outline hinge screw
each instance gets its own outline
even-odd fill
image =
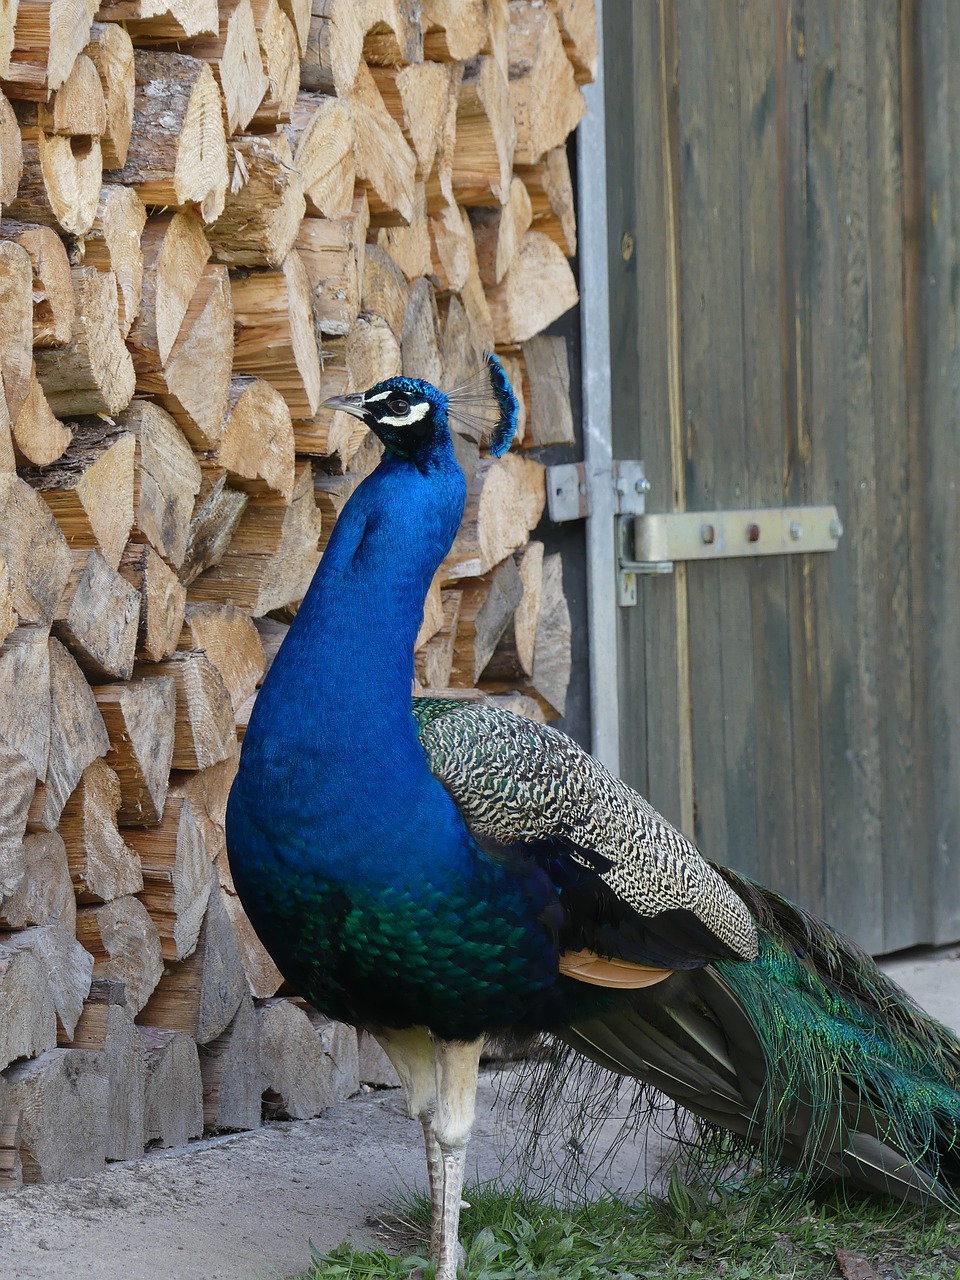
[[[747,526],[746,533],[748,542],[755,543],[759,541],[760,537],[760,528],[756,523],[752,523]]]
[[[713,544],[715,540],[715,529],[712,524],[704,523],[700,529],[700,534],[702,542],[707,545]]]
[[[801,540],[803,533],[802,526],[799,521],[793,521],[790,525],[789,531],[791,539],[795,541]]]
[[[839,539],[843,533],[843,526],[841,520],[835,517],[830,521],[829,528],[829,532],[831,537]]]

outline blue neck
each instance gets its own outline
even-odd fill
[[[382,874],[383,840],[396,840],[398,830],[425,831],[423,822],[441,812],[441,828],[454,821],[452,805],[430,775],[411,714],[414,645],[429,584],[452,543],[463,512],[466,485],[445,431],[428,462],[419,464],[387,457],[357,490],[341,514],[307,594],[257,699],[245,737],[241,766],[249,820],[256,822],[256,805],[265,806],[272,829],[282,828],[292,852],[302,839],[302,859],[326,858],[357,873]]]

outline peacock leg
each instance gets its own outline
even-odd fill
[[[483,1042],[481,1038],[467,1043],[435,1040],[436,1070],[436,1109],[433,1121],[433,1131],[441,1152],[443,1169],[442,1210],[436,1280],[455,1280],[461,1256],[458,1236],[466,1151],[474,1120],[479,1061]]]
[[[422,1120],[426,1153],[427,1167],[431,1200],[430,1258],[436,1259],[439,1253],[443,1215],[443,1197],[444,1171],[443,1156],[434,1131],[431,1118]]]

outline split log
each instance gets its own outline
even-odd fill
[[[536,335],[523,344],[523,393],[529,416],[529,445],[536,447],[573,444],[575,439],[570,397],[569,367],[565,340],[558,336]]]
[[[184,52],[202,60],[212,66],[223,100],[227,136],[243,131],[251,121],[269,86],[261,59],[251,0],[219,0],[218,11],[219,21],[217,35],[199,36],[187,42],[177,42]]]
[[[380,227],[377,242],[389,253],[408,279],[412,281],[430,274],[432,267],[430,228],[427,216],[426,192],[422,182],[416,182],[414,188],[411,213],[409,225]]]
[[[294,474],[294,439],[290,411],[279,392],[263,379],[240,375],[231,381],[229,403],[222,440],[216,454],[217,463],[227,471],[231,481],[236,487],[252,494],[273,491],[288,499],[292,493]]]
[[[9,949],[29,951],[38,960],[47,980],[58,1019],[58,1043],[71,1043],[86,999],[90,990],[93,968],[93,957],[77,942],[72,925],[66,928],[56,922],[18,931],[5,937],[4,945]]]
[[[416,157],[419,177],[424,180],[431,175],[443,147],[451,109],[455,128],[456,103],[462,70],[461,66],[428,61],[416,65],[370,68],[385,106],[402,130]]]
[[[450,685],[462,595],[462,591],[450,589],[442,591],[442,625],[415,656],[415,666],[417,678],[423,688],[445,688]]]
[[[21,1109],[12,1102],[9,1087],[0,1075],[0,1192],[17,1191],[23,1186],[22,1165],[19,1151],[22,1134]],[[0,26],[0,36],[4,32]]]
[[[17,454],[27,462],[42,466],[55,461],[63,455],[71,440],[71,431],[53,413],[36,373],[36,367],[34,363],[27,395],[11,427],[13,443]]]
[[[207,34],[216,35],[218,28],[217,0],[100,0],[99,15],[101,19],[122,23],[138,44],[153,39],[177,41]]]
[[[108,185],[101,189],[95,219],[83,242],[83,263],[113,274],[117,287],[118,317],[121,336],[127,337],[140,309],[143,277],[143,258],[140,241],[146,219],[146,211],[135,191],[124,186]]]
[[[371,221],[373,225],[409,224],[413,215],[414,187],[416,175],[416,158],[399,127],[386,108],[369,68],[362,61],[348,100],[355,130],[355,157],[357,182],[366,189],[370,206]]]
[[[462,209],[461,216],[467,263],[467,275],[460,292],[460,298],[476,342],[485,350],[493,350],[495,341],[495,329],[489,301],[480,276],[472,225],[466,211]]]
[[[33,1058],[56,1045],[57,1034],[55,1005],[42,964],[29,950],[12,949],[0,943],[0,1006],[6,1011],[0,1022],[0,1070],[19,1058]]]
[[[110,747],[105,761],[117,774],[121,788],[121,805],[118,817],[122,825],[150,825],[160,821],[167,793],[174,743],[176,708],[176,692],[173,680],[168,677],[138,679],[126,684],[103,685],[94,688],[94,694],[108,733]]]
[[[517,175],[524,183],[530,197],[533,214],[533,228],[550,236],[558,245],[567,257],[575,256],[577,244],[575,200],[566,147],[561,145],[549,151],[539,163],[531,166],[517,166]]]
[[[14,474],[0,474],[0,554],[8,572],[13,604],[21,623],[50,624],[74,566],[70,550],[49,508],[27,483]]]
[[[70,235],[83,236],[94,220],[103,174],[102,154],[99,138],[95,136],[71,137],[43,132],[37,123],[36,107],[26,107],[20,111],[20,131],[23,149],[23,172],[16,196],[9,204],[10,215],[22,221],[58,227]]]
[[[117,816],[121,803],[120,781],[114,770],[103,759],[95,759],[85,769],[77,786],[64,805],[58,830],[63,840],[77,901],[82,905],[107,902],[126,895],[140,893],[144,887],[141,867],[135,851],[124,841],[117,827]]]
[[[532,676],[537,631],[541,606],[544,546],[540,541],[532,541],[515,555],[522,587],[522,597],[492,657],[483,671],[483,679],[510,684]]]
[[[71,935],[75,932],[76,906],[63,840],[56,832],[39,832],[24,837],[24,874],[16,890],[4,898],[0,907],[0,926],[10,929],[20,930],[37,925],[57,925]]]
[[[133,672],[141,599],[138,591],[122,578],[96,549],[87,553],[75,552],[75,590],[72,579],[54,615],[53,630],[72,652],[85,673],[93,679],[129,679]]]
[[[17,627],[7,638],[0,652],[0,768],[4,782],[0,795],[0,896],[15,893],[23,878],[25,869],[24,835],[37,781],[46,775],[49,759],[50,713],[51,703],[49,657],[45,628]]]
[[[94,697],[74,658],[56,639],[50,638],[49,645],[50,718],[50,745],[44,784],[37,789],[29,820],[48,832],[59,826],[64,808],[86,769],[109,749],[109,739]]]
[[[311,0],[280,0],[280,7],[292,24],[296,35],[299,57],[303,56],[307,48],[310,33],[312,12],[312,5]]]
[[[76,58],[73,68],[62,86],[52,94],[48,102],[39,102],[36,107],[36,124],[47,135],[57,134],[72,138],[95,137],[100,138],[106,131],[107,119],[104,92],[96,66],[90,58],[83,54]]]
[[[190,212],[153,215],[146,221],[141,240],[143,270],[141,304],[128,336],[129,344],[137,374],[157,371],[166,365],[183,326],[192,300],[200,286],[204,270],[211,256],[210,246],[199,219]]]
[[[308,213],[327,218],[345,217],[349,212],[355,199],[355,132],[353,120],[348,104],[333,96],[300,92],[292,109],[285,131],[294,151],[294,164],[301,176]]]
[[[298,228],[306,210],[301,176],[295,165],[289,142],[284,133],[231,137],[229,151],[233,174],[223,213],[208,231],[208,239],[217,261],[233,266],[262,266],[279,267],[296,240]]]
[[[300,83],[300,70],[298,40],[294,24],[277,0],[254,0],[253,11],[263,70],[268,86],[251,122],[255,128],[282,123],[289,120],[296,101]]]
[[[134,187],[147,207],[196,206],[206,224],[215,221],[223,209],[228,182],[226,141],[222,113],[222,98],[211,69],[204,61],[181,53],[137,50],[135,56],[136,86],[133,129],[125,165],[111,174],[111,181]]]
[[[234,928],[250,992],[256,999],[273,997],[283,984],[283,977],[256,934],[238,899],[226,858],[220,857],[217,862],[218,877],[224,893],[224,904]]]
[[[196,1044],[189,1036],[181,1032],[154,1027],[138,1027],[146,1073],[144,1095],[144,1141],[164,1147],[184,1146],[190,1139],[201,1136],[203,1127],[202,1083]]]
[[[229,272],[225,266],[209,265],[204,268],[199,285],[190,300],[179,335],[162,370],[155,373],[141,373],[137,379],[137,389],[152,394],[174,419],[194,446],[203,450],[215,447],[222,434],[230,384],[234,315]]]
[[[21,181],[23,166],[23,155],[22,142],[15,113],[5,96],[0,92],[0,203],[5,208],[15,197]],[[0,15],[10,11],[6,6],[1,6]],[[0,39],[3,35],[2,16],[0,16]]]
[[[315,325],[322,333],[335,336],[344,336],[348,334],[359,316],[369,215],[366,197],[360,193],[347,216],[336,218],[305,218],[298,229],[296,248],[302,259],[311,289],[312,307]]]
[[[98,420],[74,423],[70,444],[58,461],[50,466],[24,471],[24,478],[38,493],[52,513],[71,548],[85,550],[98,549],[111,567],[116,568],[132,528],[134,517],[134,471],[136,439],[129,431],[110,427]]]
[[[203,478],[188,534],[187,549],[179,572],[182,583],[191,584],[205,569],[220,564],[250,498],[247,494],[228,485],[226,471],[214,469]]]
[[[109,1088],[106,1145],[106,1160],[127,1160],[142,1156],[144,1147],[143,1109],[144,1105],[145,1069],[140,1037],[127,1004],[123,983],[95,977],[71,1042],[76,1048],[93,1050],[104,1054]]]
[[[574,68],[575,77],[578,84],[593,82],[596,78],[599,53],[596,10],[593,0],[553,0],[553,6],[562,36],[564,49]]]
[[[237,1011],[230,1025],[218,1037],[199,1047],[199,1058],[203,1088],[204,1128],[220,1131],[247,1130],[258,1127],[261,1122],[261,1097],[263,1090],[261,1075],[257,1015],[251,997],[244,991]]]
[[[75,296],[76,319],[70,341],[57,349],[36,349],[37,374],[52,410],[57,416],[118,413],[129,404],[135,389],[134,366],[120,334],[117,283],[111,272],[101,272],[93,267],[72,267],[71,274]]]
[[[395,0],[314,0],[312,21],[301,65],[301,77],[304,88],[318,88],[344,96],[350,92],[364,62],[385,65],[422,61],[422,36],[416,13]]]
[[[391,1062],[372,1033],[361,1030],[358,1034],[359,1083],[379,1089],[400,1087],[400,1080]]]
[[[424,57],[441,62],[468,61],[484,51],[488,42],[487,7],[482,0],[423,0],[423,37]]]
[[[526,543],[531,529],[536,528],[545,506],[544,470],[540,464],[514,454],[509,454],[495,463],[487,459],[481,461],[469,489],[464,519],[453,546],[441,569],[446,579],[481,576]]]
[[[129,1007],[134,1014],[139,1013],[162,976],[163,966],[159,935],[147,911],[136,897],[124,896],[99,906],[83,906],[77,911],[77,939],[94,958],[94,977],[115,980],[124,984]]]
[[[523,596],[523,587],[516,561],[510,556],[501,565],[483,577],[465,581],[462,585],[458,624],[455,636],[453,663],[448,682],[454,686],[474,687],[506,630]]]
[[[137,398],[118,420],[121,427],[132,434],[137,446],[133,501],[135,541],[146,541],[175,569],[181,566],[186,554],[195,502],[202,483],[200,466],[176,423],[159,405]]]
[[[65,247],[59,235],[50,227],[16,222],[4,216],[0,234],[3,238],[15,240],[28,253],[32,268],[33,346],[57,346],[69,340],[72,332],[75,312],[74,297],[69,261]],[[4,327],[10,323],[4,306]]]
[[[186,590],[175,573],[150,545],[130,543],[122,555],[119,567],[120,575],[141,594],[141,608],[137,638],[137,657],[156,662],[168,657],[176,648],[184,616],[186,601]]]
[[[178,651],[163,663],[149,665],[149,672],[172,677],[176,696],[174,739],[172,768],[191,770],[203,769],[225,759],[234,753],[236,744],[230,695],[218,670],[203,652],[196,651]]]
[[[109,1086],[104,1055],[84,1050],[51,1048],[32,1061],[16,1064],[5,1073],[14,1104],[21,1110],[21,1158],[24,1183],[55,1182],[66,1178],[90,1175],[103,1168],[106,1156],[107,1115],[109,1103]]]
[[[77,57],[87,43],[98,0],[63,0],[55,5],[48,0],[19,0],[16,16],[15,40],[3,87],[8,96],[43,101],[66,81]]]
[[[187,1034],[199,1045],[207,1044],[223,1034],[236,1014],[244,998],[249,999],[245,974],[232,925],[223,903],[223,896],[218,884],[204,896],[205,911],[198,939],[190,955],[176,964],[168,965],[163,977],[139,1017],[139,1025],[170,1028]],[[208,861],[208,874],[213,875]]]
[[[364,312],[382,316],[398,339],[403,329],[403,322],[408,300],[408,286],[402,272],[387,252],[378,245],[367,245],[364,257],[361,296],[361,304]]]
[[[555,12],[552,7],[511,3],[509,29],[510,72],[509,94],[516,123],[516,163],[526,165],[535,164],[551,149],[563,145],[585,113],[586,105],[565,51]]]
[[[439,313],[433,288],[426,279],[421,278],[414,281],[410,288],[400,336],[403,368],[413,376],[428,380],[436,385],[442,381],[442,369],[440,357]]]
[[[188,604],[180,647],[187,650],[202,650],[221,675],[235,711],[255,691],[265,672],[265,660],[262,642],[253,621],[245,611],[229,604],[199,603]]]
[[[279,271],[254,271],[238,274],[232,280],[235,342],[233,372],[264,377],[279,391],[286,401],[294,419],[315,414],[319,403],[321,371],[310,302],[310,286],[302,260],[296,250],[291,250]]]
[[[489,205],[491,193],[497,202],[504,203],[508,197],[516,139],[516,133],[509,86],[495,58],[487,56],[478,59],[467,66],[459,89],[452,180],[454,193],[458,202],[467,205]]]
[[[541,602],[534,648],[533,670],[530,682],[530,690],[550,718],[563,715],[571,667],[571,621],[562,581],[562,562],[559,553],[544,558]]]
[[[340,1029],[327,1037],[330,1051],[327,1052],[314,1024],[302,1008],[286,999],[269,1000],[258,1009],[265,1113],[270,1118],[311,1119],[349,1094],[341,1080],[345,1073],[337,1068],[350,1060],[350,1037],[353,1045],[353,1061],[356,1063],[357,1081],[359,1074],[355,1030],[335,1024]]]
[[[256,617],[299,601],[305,593],[319,560],[320,518],[315,505],[312,472],[308,462],[297,468],[292,500],[289,505],[276,495],[268,494],[250,501],[240,520],[228,549],[218,565],[208,570],[191,585],[190,599],[234,604],[249,611]]]
[[[144,888],[139,896],[158,931],[163,958],[166,962],[183,961],[196,947],[213,880],[212,864],[190,802],[181,789],[170,788],[162,819],[158,825],[127,831],[127,839],[140,858]],[[149,1011],[149,1001],[139,1020],[153,1025],[176,1026],[153,1016],[142,1016]]]
[[[510,185],[508,198],[503,206],[492,209],[477,209],[473,215],[474,238],[480,275],[485,286],[491,288],[500,282],[514,259],[522,237],[530,227],[532,220],[532,207],[530,198],[521,180],[515,176]]]
[[[572,307],[578,300],[577,287],[568,262],[554,241],[541,232],[530,231],[523,236],[510,268],[500,283],[487,294],[496,344],[511,345],[523,342],[537,334]]]
[[[98,75],[104,98],[104,126],[100,132],[103,166],[108,169],[122,168],[125,163],[132,130],[135,94],[135,67],[133,45],[129,32],[117,23],[95,22],[91,28],[90,41],[83,52],[93,64]]]
[[[25,247],[12,241],[4,240],[0,242],[0,374],[9,420],[16,419],[28,394],[33,370],[33,306],[32,295],[33,269],[30,255]]]
[[[460,293],[466,285],[470,274],[472,252],[474,272],[477,272],[476,257],[472,234],[468,237],[465,222],[465,213],[452,201],[429,217],[429,227],[431,242],[432,272],[441,293]]]

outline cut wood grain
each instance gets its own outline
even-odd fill
[[[84,906],[77,910],[77,939],[94,958],[94,976],[124,983],[128,1004],[134,1014],[139,1013],[162,975],[163,967],[159,935],[146,909],[136,897],[124,896],[98,906]]]
[[[103,173],[101,146],[98,136],[71,137],[43,132],[37,122],[37,108],[24,103],[19,113],[20,133],[23,151],[23,171],[16,197],[9,202],[9,213],[19,220],[58,227],[70,235],[83,236],[94,220]]]
[[[403,368],[414,376],[428,380],[436,385],[442,381],[442,368],[440,356],[439,314],[434,290],[426,278],[418,278],[411,284],[400,335]]]
[[[410,225],[382,226],[376,240],[389,253],[408,279],[412,281],[430,274],[432,265],[430,227],[427,215],[426,191],[423,182],[417,182],[414,187]]]
[[[488,37],[486,4],[481,0],[423,0],[423,25],[424,57],[442,62],[447,61],[454,62],[471,60],[486,49]]]
[[[134,540],[148,542],[174,569],[179,569],[186,555],[195,503],[202,484],[200,467],[183,434],[169,414],[151,402],[137,397],[118,419],[118,424],[136,440],[133,504]]]
[[[100,137],[103,165],[108,169],[122,168],[125,163],[132,130],[135,94],[135,65],[133,43],[127,30],[117,23],[95,22],[91,29],[89,42],[84,51],[98,74],[104,98],[104,126],[100,131]]]
[[[73,577],[55,612],[53,626],[55,634],[71,650],[84,672],[92,679],[129,679],[133,672],[141,599],[139,594],[95,549],[87,553],[77,550]]]
[[[213,880],[212,863],[189,799],[180,787],[171,787],[160,824],[128,831],[126,837],[140,859],[144,887],[138,898],[147,909],[159,935],[163,957],[166,962],[181,961],[192,954],[196,947]],[[175,1026],[153,1015],[145,1017],[149,1004],[141,1014],[141,1021],[155,1025]]]
[[[177,575],[151,546],[132,542],[124,550],[119,566],[120,575],[141,594],[141,609],[138,629],[136,657],[159,662],[170,655],[176,648],[184,616],[186,601],[186,590]]]
[[[13,605],[22,623],[50,624],[72,571],[73,563],[69,548],[49,508],[27,483],[15,475],[0,474],[0,554],[8,572]]]
[[[440,291],[446,293],[458,293],[466,286],[471,266],[471,245],[465,230],[463,212],[453,201],[431,214],[429,222],[433,276]],[[474,265],[476,270],[476,259],[474,250]]]
[[[47,980],[58,1020],[58,1042],[70,1043],[90,989],[93,969],[93,957],[76,941],[73,924],[66,928],[58,923],[49,923],[36,927],[23,929],[6,936],[4,946],[14,950],[27,950],[36,957]]]
[[[140,310],[143,278],[143,258],[140,241],[146,221],[146,209],[133,189],[117,185],[106,185],[101,190],[95,218],[83,241],[83,264],[111,272],[116,282],[120,333],[126,339]]]
[[[106,1148],[106,1160],[125,1160],[141,1157],[144,1147],[143,1116],[145,1071],[140,1037],[127,1004],[123,983],[95,977],[73,1037],[73,1046],[101,1052],[105,1059],[109,1090]]]
[[[339,218],[304,218],[298,230],[296,248],[302,259],[310,286],[314,322],[322,333],[335,336],[346,336],[359,317],[369,215],[366,197],[362,192],[355,201],[349,214]]]
[[[484,683],[494,692],[511,686],[536,700],[546,720],[554,719],[564,714],[571,669],[571,623],[568,604],[563,589],[561,555],[555,553],[543,559],[540,603],[533,652],[532,670],[528,678],[514,681]]]
[[[202,1083],[196,1043],[186,1033],[154,1027],[140,1026],[139,1031],[146,1073],[144,1096],[144,1141],[163,1147],[183,1146],[192,1138],[200,1137],[203,1129]]]
[[[215,468],[203,478],[189,532],[186,554],[179,572],[182,583],[190,584],[206,569],[219,563],[226,551],[249,499],[249,495],[227,485],[227,471]]]
[[[253,10],[263,70],[267,83],[267,89],[252,120],[252,128],[258,128],[288,122],[296,101],[300,83],[300,70],[298,40],[294,24],[277,0],[254,0]]]
[[[227,153],[222,111],[222,98],[211,68],[202,60],[179,53],[138,49],[135,54],[136,90],[131,142],[124,167],[112,172],[110,180],[134,187],[147,207],[196,206],[206,224],[214,221],[222,212],[228,184]]]
[[[160,821],[169,783],[169,774],[173,755],[176,712],[176,692],[173,680],[168,677],[155,677],[136,680],[125,684],[94,686],[94,695],[106,726],[110,742],[105,762],[117,773],[121,787],[121,805],[118,821],[125,825],[149,825]]]
[[[55,1182],[65,1178],[89,1175],[102,1169],[105,1161],[109,1086],[103,1055],[85,1050],[50,1048],[32,1061],[15,1064],[5,1073],[12,1099],[21,1112],[21,1158],[24,1183]]]
[[[536,335],[523,343],[523,392],[528,412],[529,434],[528,444],[534,447],[542,447],[564,444],[572,445],[575,439],[573,418],[570,400],[570,382],[569,367],[565,340],[560,336]]]
[[[349,105],[338,98],[324,94],[300,92],[291,110],[289,123],[284,128],[294,152],[294,164],[300,173],[309,214],[334,219],[347,216],[355,199],[355,129]]]
[[[251,998],[245,989],[232,1022],[218,1037],[200,1046],[199,1056],[203,1090],[204,1120],[205,1128],[219,1131],[246,1130],[258,1127],[261,1121],[263,1083],[261,1077],[258,1018]]]
[[[16,419],[28,394],[33,373],[33,305],[32,298],[33,268],[30,255],[25,246],[3,239],[0,243],[0,371],[8,421]]]
[[[566,55],[555,11],[551,6],[534,6],[514,1],[510,4],[509,52],[510,60],[509,94],[516,125],[516,163],[529,165],[537,163],[548,150],[563,145],[585,112],[586,105],[576,81],[574,70]]]
[[[336,1058],[325,1052],[321,1037],[305,1011],[289,1000],[268,1000],[258,1011],[265,1108],[268,1118],[306,1119],[317,1115],[341,1099],[342,1091],[334,1088],[337,1080]],[[349,1036],[353,1036],[354,1055],[356,1055],[356,1033],[350,1028],[343,1028],[339,1043],[333,1046],[339,1057],[349,1056]]]
[[[296,240],[298,228],[305,212],[302,178],[295,165],[289,142],[284,133],[232,137],[228,148],[232,177],[223,212],[207,233],[215,259],[231,266],[264,266],[279,267]]]
[[[36,108],[36,123],[45,134],[78,138],[94,136],[100,138],[106,131],[107,119],[104,92],[96,66],[90,58],[81,53],[76,59],[69,75],[59,90],[52,94],[48,103],[40,102]]]
[[[555,241],[567,257],[575,256],[577,245],[576,230],[575,202],[566,146],[558,146],[548,152],[540,162],[531,166],[517,166],[517,175],[524,183],[530,196],[533,213],[533,229],[544,232]]]
[[[302,463],[297,469],[292,499],[288,505],[276,495],[268,494],[250,500],[237,526],[233,539],[219,564],[208,570],[191,584],[190,599],[235,604],[250,611],[256,617],[299,601],[303,596],[319,561],[320,517],[315,504],[312,472],[309,463]]]
[[[369,68],[362,62],[348,100],[355,130],[355,160],[357,181],[366,189],[370,206],[371,222],[375,225],[409,224],[413,216],[414,187],[416,175],[416,158],[402,131],[385,106]]]
[[[5,207],[14,199],[21,181],[23,166],[23,148],[17,120],[14,111],[5,96],[0,92],[0,202]],[[2,17],[0,17],[0,37],[2,37]],[[0,8],[0,14],[6,12],[6,8]]]
[[[378,245],[367,245],[364,257],[361,296],[362,308],[364,312],[378,315],[383,317],[398,340],[403,328],[403,321],[408,299],[408,286],[401,270],[386,251]]]
[[[0,927],[17,930],[37,925],[57,925],[72,936],[75,931],[76,905],[63,841],[56,831],[29,834],[24,839],[24,873],[15,891],[3,898],[0,908]]]
[[[19,0],[16,15],[15,40],[3,88],[8,96],[45,101],[49,92],[59,89],[68,77],[76,59],[87,43],[94,16],[98,6],[97,0],[60,0],[59,4],[47,0]]]
[[[302,261],[295,249],[285,259],[279,271],[253,271],[237,274],[232,280],[235,343],[233,373],[265,377],[279,391],[286,401],[294,419],[315,414],[319,403],[321,374],[319,354],[313,324],[309,281]]]
[[[63,241],[51,227],[20,223],[5,217],[0,228],[0,237],[14,240],[28,252],[32,268],[33,346],[56,346],[68,341],[72,332],[75,311],[69,259]]]
[[[442,567],[446,579],[481,576],[526,543],[530,532],[538,523],[545,505],[544,471],[540,464],[512,453],[497,461],[482,459],[469,489],[464,519],[453,546]]]
[[[70,341],[55,349],[36,349],[37,375],[53,412],[58,416],[118,413],[130,403],[135,389],[135,376],[133,363],[121,337],[119,317],[117,284],[112,272],[102,272],[93,267],[72,267],[71,274],[75,297],[76,317]]]
[[[530,227],[532,220],[532,208],[530,198],[522,181],[515,176],[510,185],[508,199],[502,207],[475,210],[473,217],[474,238],[480,275],[485,286],[491,288],[500,282],[511,264],[518,250],[521,238]]]
[[[217,668],[201,651],[178,651],[163,663],[151,664],[149,671],[172,677],[176,698],[174,740],[172,764],[175,769],[197,770],[205,768],[231,756],[235,750],[232,708],[229,693]]]
[[[574,68],[575,77],[578,84],[593,82],[596,78],[599,54],[596,10],[594,0],[551,0],[561,33],[565,51]]]
[[[434,62],[423,62],[413,66],[370,68],[385,106],[402,130],[416,157],[419,177],[424,180],[432,174],[443,146],[451,105],[455,120],[456,102],[462,68],[457,65],[445,65]]]
[[[516,139],[516,132],[509,88],[503,73],[495,58],[487,56],[472,61],[466,68],[459,88],[452,176],[453,191],[459,204],[489,206],[491,195],[501,204],[508,198]]]
[[[141,305],[127,337],[137,373],[155,372],[166,365],[183,326],[192,300],[200,286],[204,269],[211,257],[211,249],[200,220],[190,212],[152,215],[143,228],[141,242],[143,267]]]
[[[450,686],[462,594],[459,590],[448,589],[441,592],[441,625],[415,656],[415,669],[418,680],[423,688],[445,688]]]
[[[524,680],[532,675],[542,595],[544,544],[534,539],[515,555],[522,589],[522,596],[505,631],[483,673],[483,679],[509,683]]]
[[[522,238],[509,270],[499,284],[487,293],[496,344],[512,345],[531,338],[576,304],[578,297],[577,287],[569,264],[557,244],[542,232],[529,231]]]
[[[226,470],[233,486],[253,494],[271,490],[286,498],[291,497],[294,477],[294,435],[289,408],[280,394],[267,380],[239,375],[231,380],[229,402],[223,435],[216,453],[217,463]]]
[[[466,581],[462,584],[459,614],[455,637],[452,666],[447,683],[453,686],[474,687],[511,621],[523,595],[523,586],[515,559],[508,557],[502,564],[483,577]]]
[[[0,1070],[20,1058],[33,1058],[56,1045],[56,1011],[52,993],[41,963],[30,951],[10,948],[0,943],[0,1003],[11,1014],[0,1020]]]
[[[139,894],[143,888],[143,879],[139,860],[134,850],[124,840],[117,827],[117,816],[121,803],[121,790],[118,776],[103,759],[94,759],[83,772],[78,784],[64,805],[58,829],[63,840],[77,901],[82,905],[105,902],[130,894]]]
[[[100,0],[99,15],[102,19],[123,24],[138,43],[153,39],[180,40],[207,34],[216,35],[218,28],[217,0]]]
[[[268,90],[268,82],[262,63],[251,0],[218,0],[218,32],[214,35],[200,35],[188,41],[177,41],[178,46],[183,52],[203,60],[211,66],[223,98],[226,130],[228,136],[246,128]]]
[[[71,431],[53,413],[36,373],[34,364],[27,395],[11,427],[12,437],[16,454],[28,463],[44,465],[60,458],[71,442]]]
[[[48,768],[51,700],[49,662],[45,628],[19,627],[8,636],[0,652],[0,765],[4,784],[0,790],[0,895],[10,895],[18,889],[25,872],[25,851],[23,841],[37,780],[45,776]]]
[[[180,648],[191,650],[202,650],[219,672],[229,693],[232,706],[236,710],[255,690],[265,672],[264,649],[255,625],[247,613],[233,605],[191,602],[187,608]]]

